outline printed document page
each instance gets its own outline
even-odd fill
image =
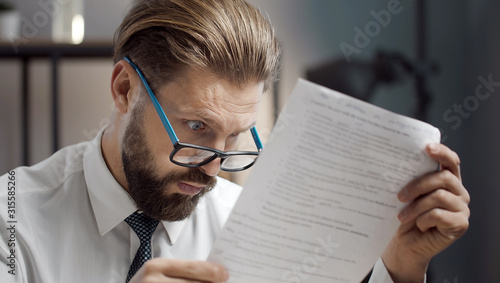
[[[386,247],[398,226],[397,214],[404,205],[397,200],[397,192],[414,178],[437,169],[439,165],[424,152],[427,143],[440,141],[439,130],[425,123],[399,115],[300,79],[291,97],[280,115],[269,141],[258,159],[239,199],[212,250],[208,260],[222,264],[229,270],[231,283],[322,282],[360,282],[371,269]]]

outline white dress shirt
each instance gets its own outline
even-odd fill
[[[130,266],[140,245],[139,240],[134,231],[124,222],[125,218],[137,209],[134,202],[114,178],[106,165],[101,152],[102,130],[94,140],[64,148],[46,160],[31,167],[20,167],[12,171],[14,175],[6,174],[0,177],[0,282],[10,283],[27,282],[33,283],[82,282],[115,282],[124,283]],[[226,220],[241,191],[241,187],[222,178],[218,178],[217,186],[202,198],[193,214],[183,221],[175,222],[163,221],[156,229],[152,239],[152,247],[153,257],[205,260],[218,234]],[[370,282],[393,282],[380,259],[376,265]]]

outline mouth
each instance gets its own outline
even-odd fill
[[[201,191],[202,191],[205,186],[204,185],[196,184],[191,184],[183,182],[178,183],[178,185],[181,192],[188,195],[196,195]]]

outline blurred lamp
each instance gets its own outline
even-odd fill
[[[385,52],[379,51],[371,61],[352,60],[349,64],[345,59],[336,60],[327,64],[312,69],[306,72],[308,80],[368,102],[370,101],[376,87],[383,84],[393,84],[401,82],[409,77],[415,79],[417,91],[418,106],[415,117],[419,119],[425,120],[427,106],[430,102],[430,96],[423,86],[418,86],[419,82],[418,78],[428,72],[434,72],[438,69],[436,64],[418,66],[411,63],[405,56],[400,53],[394,52]]]

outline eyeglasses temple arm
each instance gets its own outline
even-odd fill
[[[149,95],[158,114],[171,140],[173,144],[175,144],[179,142],[179,141],[169,121],[159,103],[152,91],[143,74],[140,70],[128,57],[124,57],[124,60],[128,62],[135,70],[138,74],[142,81]]]
[[[253,138],[257,147],[258,151],[261,151],[263,148],[263,146],[259,136],[255,127],[252,127],[250,130]]]

